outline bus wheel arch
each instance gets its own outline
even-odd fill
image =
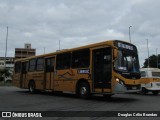
[[[91,93],[90,90],[90,86],[87,80],[82,78],[83,79],[79,79],[76,85],[76,95],[81,98],[85,99],[89,98]]]
[[[30,80],[28,86],[29,92],[33,94],[35,92],[36,86],[34,80],[32,80],[34,79]]]

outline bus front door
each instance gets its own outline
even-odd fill
[[[28,62],[22,62],[21,76],[20,79],[20,87],[23,88],[27,88],[29,86],[25,86],[26,78],[26,76],[28,68]]]
[[[55,58],[53,57],[49,57],[51,58],[46,58],[45,61],[45,73],[44,77],[45,75],[45,80],[44,89],[48,90],[52,90],[51,89],[53,90],[53,85],[54,81],[53,82],[54,76],[54,66]]]
[[[111,88],[111,84],[112,68],[111,70],[112,66],[112,51],[111,47],[106,47],[108,48],[102,48],[93,50],[93,74],[92,72],[93,80],[93,88],[106,88],[110,89]]]

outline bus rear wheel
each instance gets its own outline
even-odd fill
[[[78,93],[79,97],[84,99],[88,99],[90,96],[90,91],[89,86],[86,82],[82,82],[81,84],[80,82]]]
[[[35,91],[35,83],[33,82],[29,82],[29,92],[33,94]]]

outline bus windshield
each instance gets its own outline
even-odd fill
[[[139,68],[138,55],[132,51],[126,50],[119,50],[118,53],[118,57],[115,63],[115,68],[117,71],[126,72],[130,72],[128,73],[133,72],[131,73],[135,72],[139,72]]]
[[[135,46],[132,44],[124,42],[119,41],[115,41],[115,45],[118,49],[118,55],[116,60],[115,61],[114,66],[114,70],[120,74],[124,77],[130,79],[138,79],[140,78],[139,63],[137,50],[136,46]]]

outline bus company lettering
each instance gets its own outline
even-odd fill
[[[89,74],[90,72],[90,70],[88,69],[79,69],[78,72],[80,74]]]

